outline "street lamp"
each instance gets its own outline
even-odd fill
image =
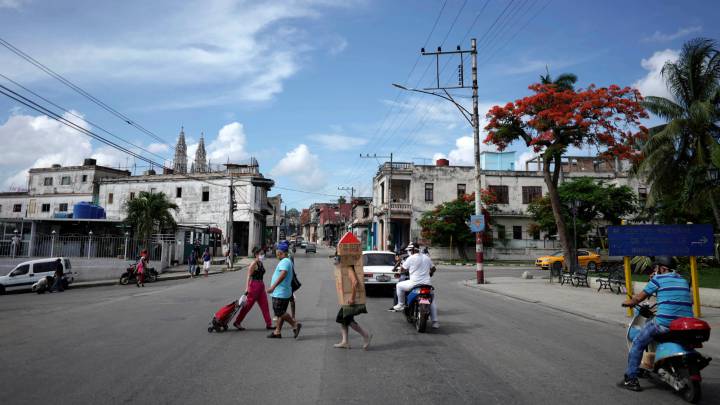
[[[92,238],[93,233],[91,229],[88,234],[89,234],[88,247],[87,258],[90,259]]]
[[[51,248],[50,257],[53,257],[54,255],[54,248],[55,242],[56,232],[57,231],[53,230],[51,232]]]
[[[124,260],[128,260],[127,259],[128,244],[129,232],[128,231],[125,232],[124,255]]]

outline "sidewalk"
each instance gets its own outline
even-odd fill
[[[573,287],[567,284],[563,286],[556,282],[550,284],[549,279],[523,279],[519,277],[494,277],[488,279],[488,284],[477,285],[474,279],[461,282],[466,286],[481,292],[501,295],[584,318],[625,327],[630,323],[625,311],[620,305],[625,298],[624,294],[617,295],[606,290],[598,292],[596,288]],[[720,355],[720,308],[707,307],[703,306],[701,311],[703,320],[709,323],[713,330],[710,340],[705,343],[705,352],[712,352],[714,358]]]
[[[190,278],[187,265],[179,265],[173,267],[167,268],[164,272],[159,274],[158,282],[163,281],[176,280]],[[239,258],[232,269],[227,269],[225,264],[212,264],[208,274],[211,275],[221,274],[230,271],[237,271],[247,267],[251,263],[251,259],[245,258]],[[74,282],[69,288],[88,288],[102,286],[118,285],[120,273],[117,278],[105,280],[83,281]],[[201,268],[201,276],[205,275],[204,274]]]

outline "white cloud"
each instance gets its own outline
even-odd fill
[[[338,134],[316,134],[309,137],[311,139],[315,141],[325,148],[330,150],[339,151],[351,150],[367,144],[367,139],[359,138]]]
[[[335,39],[331,41],[328,52],[333,56],[343,52],[347,47],[348,46],[348,42],[345,38],[341,37],[336,37]]]
[[[650,37],[643,38],[643,42],[666,42],[681,38],[689,35],[694,33],[702,31],[702,26],[691,26],[689,27],[684,27],[680,28],[674,33],[670,34],[666,34],[659,31],[655,31]]]
[[[206,147],[207,155],[212,163],[238,162],[245,159],[249,156],[246,150],[246,136],[244,132],[244,126],[238,122],[233,122],[224,126],[220,130],[217,137]]]
[[[286,153],[285,157],[283,157],[271,171],[271,175],[276,176],[286,176],[292,179],[299,185],[307,189],[317,190],[321,188],[325,185],[326,179],[325,175],[320,168],[320,161],[319,156],[312,154],[306,144],[300,144],[294,149]]]
[[[521,153],[516,159],[515,166],[515,170],[526,171],[525,164],[529,159],[534,158],[538,154],[530,150],[528,150]],[[537,165],[531,164],[528,170],[533,171],[537,169]]]
[[[673,62],[677,61],[679,54],[678,50],[666,49],[664,50],[655,52],[650,58],[641,60],[641,66],[648,71],[646,76],[633,83],[633,87],[637,88],[643,96],[656,96],[670,98],[671,97],[661,73],[664,64],[669,61]]]
[[[474,165],[474,142],[472,136],[468,135],[469,136],[463,136],[455,140],[455,147],[446,154],[440,152],[433,154],[433,160],[436,160],[440,158],[447,158],[451,165]],[[483,144],[481,135],[480,151],[496,151],[495,146]]]
[[[151,143],[146,149],[153,153],[167,153],[169,150],[169,145],[162,143]]]
[[[13,9],[17,9],[21,8],[24,4],[29,2],[31,0],[0,0],[0,9],[4,8]]]

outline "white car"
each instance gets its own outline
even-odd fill
[[[395,253],[387,251],[363,251],[362,254],[364,277],[364,282],[366,286],[376,286],[385,285],[394,288],[400,276],[400,272],[392,272],[395,265]]]
[[[68,258],[46,258],[27,261],[19,264],[5,276],[0,276],[0,294],[9,291],[27,289],[31,289],[33,285],[42,279],[48,276],[54,276],[55,272],[56,260],[60,259],[63,267],[64,277],[67,283],[65,287],[73,282],[74,280],[70,262]]]

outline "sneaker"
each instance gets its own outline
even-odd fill
[[[393,307],[393,309],[396,311],[400,311],[404,310],[405,306],[402,304],[398,304]]]
[[[242,331],[246,330],[245,328],[240,325],[236,324],[233,324],[233,325],[237,330]]]
[[[278,339],[282,338],[282,336],[281,334],[277,334],[277,336],[274,332],[270,334],[266,337],[273,339]]]
[[[394,307],[394,306],[391,307],[386,310],[389,312],[396,312],[396,311]]]
[[[439,329],[440,327],[439,322],[435,321],[437,322],[432,322],[431,328],[434,329]]]
[[[632,391],[638,392],[642,390],[642,389],[637,378],[628,378],[626,375],[622,381],[618,383],[618,386]]]

